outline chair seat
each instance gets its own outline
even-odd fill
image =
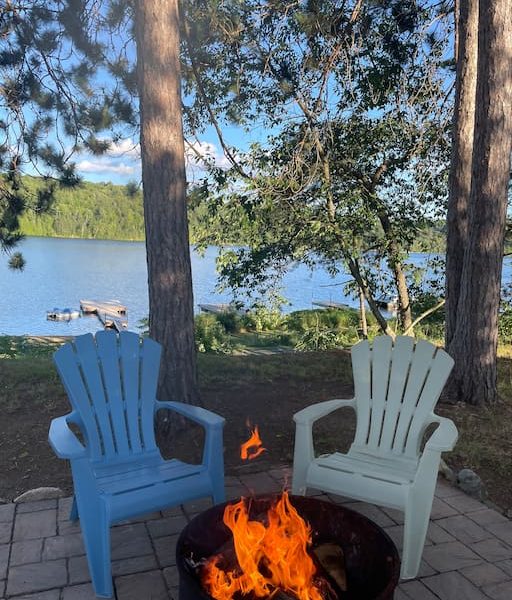
[[[153,459],[127,462],[99,466],[95,468],[97,486],[100,493],[110,495],[116,495],[169,483],[200,474],[205,471],[204,465],[187,464],[175,459],[164,461],[159,457]]]
[[[359,500],[363,500],[392,508],[403,508],[414,477],[414,471],[410,468],[393,468],[390,459],[362,457],[358,455],[335,453],[334,454],[317,457],[310,463],[307,473],[307,486],[329,492],[338,494],[350,490],[349,497]]]
[[[350,452],[347,454],[336,453],[319,457],[315,460],[315,464],[323,468],[344,472],[366,478],[378,480],[388,483],[401,485],[405,484],[410,485],[413,481],[417,465],[413,460],[409,462],[399,458],[386,457],[367,454],[360,452]]]

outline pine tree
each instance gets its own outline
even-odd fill
[[[150,334],[164,345],[165,351],[161,369],[160,390],[168,398],[178,398],[186,402],[197,401],[196,369],[193,333],[192,289],[185,198],[185,176],[180,91],[179,51],[180,35],[176,0],[103,0],[36,0],[32,2],[13,0],[6,3],[0,14],[0,34],[3,43],[0,54],[1,82],[0,107],[4,136],[0,148],[0,167],[7,170],[0,199],[0,240],[3,248],[11,248],[19,241],[18,218],[25,208],[18,187],[19,175],[29,164],[48,179],[49,188],[39,197],[38,209],[50,206],[52,185],[78,184],[72,157],[78,152],[103,153],[120,137],[138,137],[140,127],[143,162],[143,185],[150,300]],[[164,107],[159,104],[159,99],[170,103]]]
[[[467,236],[461,272],[456,327],[448,349],[456,361],[449,388],[452,398],[474,404],[484,404],[497,400],[497,352],[499,307],[512,146],[512,17],[512,2],[508,0],[480,0],[478,16],[478,49],[474,131],[471,170],[471,185],[467,201],[468,213]],[[460,82],[462,87],[472,82]]]

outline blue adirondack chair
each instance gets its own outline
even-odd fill
[[[74,411],[51,422],[48,440],[58,457],[70,460],[74,484],[74,496],[70,519],[80,521],[93,587],[99,597],[113,597],[110,550],[110,526],[116,522],[199,498],[210,496],[216,504],[225,500],[222,431],[225,419],[204,409],[173,401],[157,401],[156,394],[161,352],[161,345],[150,339],[141,340],[137,334],[128,332],[101,331],[94,337],[90,334],[77,337],[73,344],[67,343],[55,353],[54,359]],[[177,459],[163,460],[155,441],[154,418],[158,409],[169,409],[203,425],[206,432],[202,463],[198,465],[185,463]],[[78,425],[83,437],[82,443],[70,429],[69,424]]]

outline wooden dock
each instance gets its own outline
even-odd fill
[[[332,301],[313,300],[311,305],[318,306],[325,308],[346,309],[352,309],[354,308],[344,303],[340,303]]]
[[[84,314],[95,314],[98,318],[105,328],[111,328],[119,332],[128,327],[127,308],[118,301],[113,300],[109,301],[81,300],[80,305],[81,309]]]
[[[115,313],[119,315],[126,315],[127,311],[126,306],[122,305],[119,301],[115,300],[104,301],[90,300],[80,300],[80,306],[83,313],[98,313],[99,311],[107,313]]]
[[[214,314],[221,314],[229,312],[233,312],[240,313],[242,312],[231,304],[225,303],[218,304],[197,304],[202,312]]]

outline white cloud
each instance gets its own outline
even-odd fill
[[[187,143],[185,153],[187,164],[190,167],[204,167],[206,162],[213,162],[218,167],[223,168],[227,168],[230,164],[226,157],[219,149],[216,145],[210,142],[202,141],[196,141],[191,143]]]
[[[130,138],[126,138],[113,143],[104,155],[96,156],[82,155],[76,165],[77,170],[85,174],[90,174],[93,179],[100,175],[117,182],[125,182],[131,177],[140,177],[141,166],[140,151],[140,145]],[[204,141],[196,141],[191,143],[185,142],[185,155],[188,179],[193,180],[195,175],[203,176],[207,163],[212,163],[219,168],[227,168],[231,164],[215,143]]]
[[[87,173],[109,173],[123,175],[133,174],[135,171],[135,167],[126,164],[122,162],[118,164],[112,162],[108,162],[102,159],[92,161],[88,160],[83,160],[77,163],[76,167],[78,171],[81,171]]]
[[[140,145],[136,143],[130,138],[125,138],[127,139],[122,139],[117,142],[112,143],[107,152],[107,155],[114,157],[118,157],[123,156],[128,157],[134,159],[140,159]]]

